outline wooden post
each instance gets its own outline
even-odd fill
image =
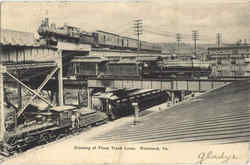
[[[58,57],[57,61],[58,67],[59,68],[57,73],[59,74],[57,76],[58,80],[58,102],[59,106],[63,106],[64,102],[63,104],[63,74],[62,59],[62,50],[58,50]]]
[[[4,123],[5,119],[4,106],[4,89],[3,74],[5,69],[0,63],[0,139],[3,140],[4,140],[4,135],[6,130],[5,129],[5,121]]]

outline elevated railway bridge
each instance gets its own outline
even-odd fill
[[[91,99],[92,94],[92,90],[96,88],[116,88],[121,89],[125,88],[130,89],[134,88],[143,89],[158,89],[167,91],[170,97],[173,104],[175,103],[175,96],[179,96],[180,100],[184,100],[185,93],[186,91],[191,92],[200,92],[198,93],[209,91],[218,88],[222,87],[231,83],[232,82],[242,80],[248,78],[239,77],[238,78],[224,79],[169,79],[98,79],[94,78],[90,79],[87,80],[88,94],[88,105],[92,105],[92,97]],[[69,79],[67,83],[70,83]]]

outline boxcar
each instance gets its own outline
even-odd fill
[[[96,45],[94,38],[92,33],[82,32],[80,34],[80,43],[86,44],[90,44],[94,46]]]

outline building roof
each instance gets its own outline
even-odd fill
[[[113,33],[100,30],[98,30],[95,32],[101,33],[110,34],[111,35],[118,36],[119,38],[120,35]]]
[[[0,43],[1,45],[18,46],[24,46],[31,47],[29,46],[35,47],[40,46],[38,42],[36,40],[33,33],[28,32],[24,32],[18,31],[7,29],[1,29],[0,34]]]

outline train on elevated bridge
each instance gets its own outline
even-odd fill
[[[65,24],[64,26],[60,27],[58,27],[53,23],[50,24],[48,18],[45,18],[40,25],[38,29],[38,33],[39,33],[41,39],[45,40],[47,45],[56,45],[59,40],[68,42],[79,43],[90,44],[92,47],[97,48],[102,48],[121,49],[136,50],[140,47],[140,50],[156,52],[160,53],[161,51],[161,47],[159,44],[145,41],[139,41],[136,39],[109,32],[98,30],[94,32],[88,32],[81,29],[77,27],[71,26]]]
[[[212,70],[209,64],[194,58],[188,61],[173,60],[165,62],[161,56],[136,56],[134,60],[124,59],[120,60],[114,59],[90,56],[75,56],[70,63],[72,63],[69,75],[76,76],[77,79],[86,79],[95,77],[100,78],[133,78],[137,79],[148,78],[172,78],[172,79],[181,77],[182,78],[192,78],[209,77]]]

